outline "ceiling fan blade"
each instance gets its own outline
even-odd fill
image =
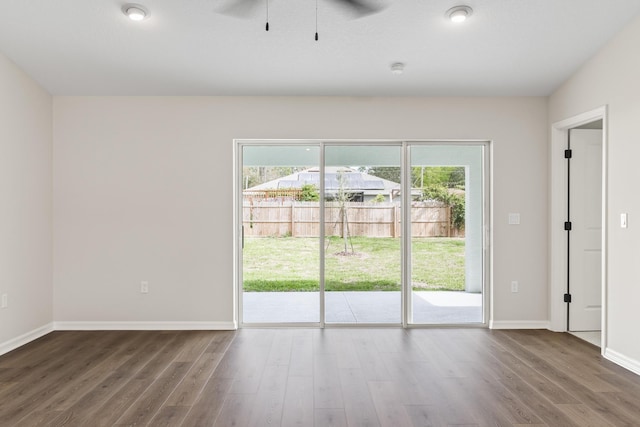
[[[265,5],[264,0],[228,0],[224,6],[220,7],[217,11],[222,14],[231,16],[239,18],[246,18],[255,14],[256,9],[260,6]]]
[[[361,17],[377,13],[383,10],[386,7],[378,2],[377,3],[369,1],[363,0],[333,0],[336,4],[340,6],[349,10],[354,13],[359,17]]]

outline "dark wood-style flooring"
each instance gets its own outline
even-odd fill
[[[147,331],[55,332],[0,357],[0,426],[434,426],[640,426],[640,377],[603,359],[597,348],[570,335],[541,331],[495,331],[480,329],[245,329],[236,332],[228,331],[151,332]]]

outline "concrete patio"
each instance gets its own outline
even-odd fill
[[[319,322],[319,292],[244,292],[243,297],[243,323],[284,323]],[[326,323],[401,323],[401,292],[327,292],[325,297],[326,315]],[[413,324],[465,324],[482,322],[482,295],[478,293],[422,291],[413,291]]]

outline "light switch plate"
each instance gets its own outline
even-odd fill
[[[623,228],[627,228],[628,226],[628,218],[627,213],[621,213],[620,220],[620,227]]]
[[[520,214],[518,213],[509,213],[508,218],[508,224],[511,225],[519,225],[520,223]]]

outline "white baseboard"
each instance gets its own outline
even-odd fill
[[[603,356],[607,359],[640,376],[640,361],[630,358],[622,354],[610,349],[605,349]]]
[[[489,322],[489,328],[492,329],[549,329],[550,323],[549,321],[493,321],[493,320]]]
[[[53,323],[50,323],[35,329],[22,335],[0,344],[0,355],[5,354],[13,350],[39,338],[45,335],[54,331]]]
[[[179,321],[175,322],[163,321],[118,322],[106,321],[86,321],[82,322],[72,321],[64,321],[60,322],[54,322],[54,330],[85,330],[89,331],[96,330],[234,330],[238,328],[236,322],[215,322]]]

